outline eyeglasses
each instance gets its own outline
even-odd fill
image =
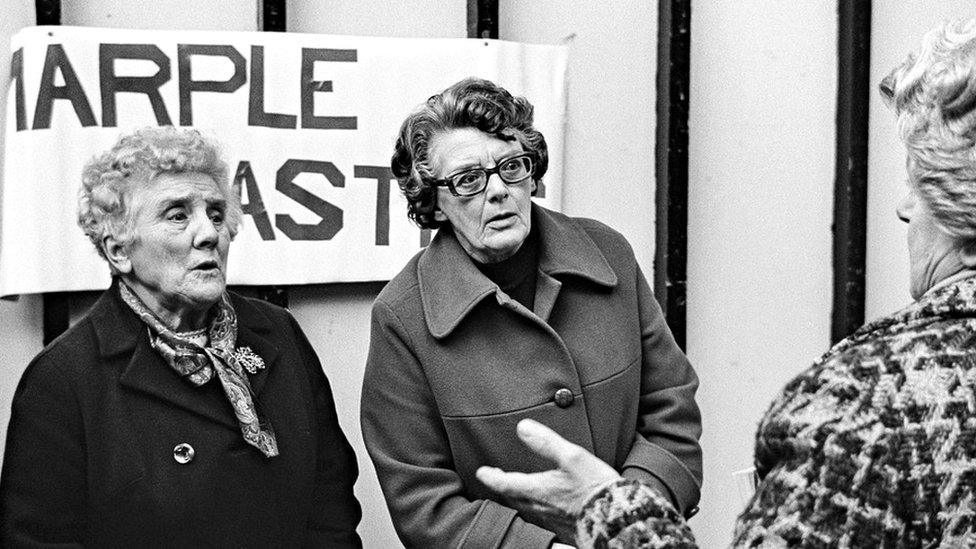
[[[464,197],[476,195],[484,191],[491,175],[498,174],[502,181],[509,185],[520,183],[533,173],[534,163],[533,157],[529,152],[500,159],[494,168],[477,168],[461,171],[451,175],[446,178],[434,181],[435,186],[446,186],[454,196]]]

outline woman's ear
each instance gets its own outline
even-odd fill
[[[448,221],[448,219],[444,212],[440,208],[435,206],[433,211],[434,219],[439,222],[444,222]]]
[[[115,272],[122,274],[129,274],[132,270],[132,264],[128,253],[127,246],[120,240],[114,236],[109,235],[102,238],[102,246],[106,257]]]
[[[962,243],[961,247],[958,253],[960,260],[967,268],[976,270],[976,240],[969,240]]]

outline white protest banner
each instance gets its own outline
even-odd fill
[[[399,126],[405,116],[428,97],[468,75],[488,78],[535,104],[536,125],[547,138],[551,163],[538,202],[557,210],[561,203],[567,48],[475,39],[399,39],[284,33],[181,32],[33,26],[12,38],[12,69],[7,92],[0,242],[0,295],[102,289],[110,283],[109,271],[75,222],[81,168],[94,155],[111,147],[119,135],[147,125],[194,126],[220,142],[230,169],[243,189],[244,221],[229,255],[229,284],[277,285],[388,280],[422,247],[422,232],[407,220],[405,202],[390,171],[389,161]]]

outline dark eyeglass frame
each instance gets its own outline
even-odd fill
[[[489,180],[492,175],[497,174],[502,181],[507,185],[513,185],[521,182],[528,178],[531,178],[535,168],[535,156],[531,153],[526,152],[502,158],[497,161],[494,168],[486,168],[482,167],[463,170],[452,174],[442,179],[437,179],[432,181],[434,185],[439,187],[443,186],[447,186],[452,195],[459,197],[469,197],[477,195],[486,190]],[[483,185],[478,190],[465,194],[459,193],[455,187],[452,180],[458,177],[473,172],[483,172],[485,175]],[[515,180],[508,181],[500,171],[499,167],[510,161],[523,158],[529,160],[528,175]]]

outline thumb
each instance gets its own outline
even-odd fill
[[[572,456],[582,449],[578,446],[570,442],[548,427],[532,419],[522,419],[517,426],[517,433],[519,437],[531,450],[561,466]]]

